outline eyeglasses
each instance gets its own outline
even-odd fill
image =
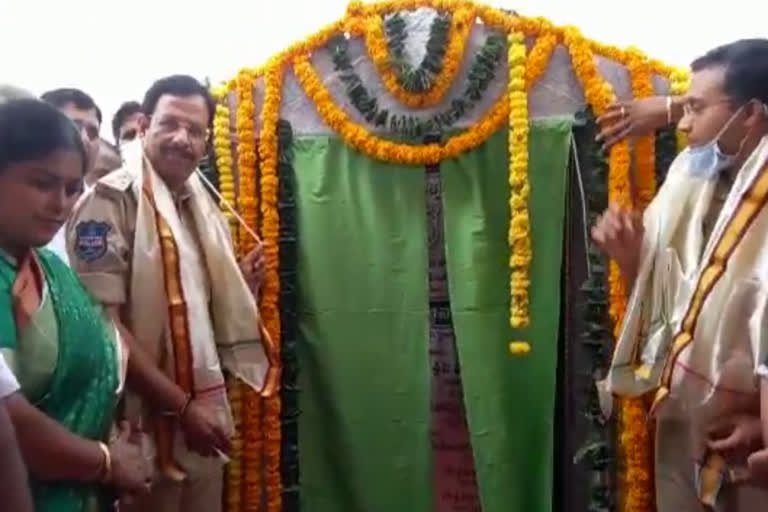
[[[193,123],[186,122],[173,118],[158,118],[155,123],[158,132],[167,136],[175,136],[180,130],[184,130],[191,142],[198,143],[205,142],[209,135],[209,131],[206,127]]]

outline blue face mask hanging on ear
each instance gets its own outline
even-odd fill
[[[708,179],[715,178],[720,172],[732,166],[744,143],[744,138],[739,147],[739,151],[732,155],[725,154],[720,148],[718,142],[720,138],[729,127],[735,118],[740,114],[744,107],[742,105],[729,119],[714,138],[709,142],[705,144],[697,146],[689,147],[689,160],[690,162],[689,171],[692,176]]]

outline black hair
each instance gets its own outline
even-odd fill
[[[0,105],[0,173],[4,172],[10,165],[21,162],[45,158],[58,150],[73,150],[80,156],[82,163],[82,174],[85,175],[87,168],[87,157],[79,131],[74,123],[56,108],[36,99],[16,99]]]
[[[215,102],[209,90],[197,80],[191,76],[187,75],[173,75],[161,79],[154,82],[145,95],[142,105],[142,111],[148,116],[152,116],[161,97],[165,95],[169,95],[182,97],[201,96],[204,100],[206,104],[209,116],[209,129],[212,125],[215,109]]]
[[[693,61],[691,68],[694,72],[715,67],[723,67],[725,71],[724,84],[723,88],[726,95],[730,97],[734,104],[741,105],[755,98],[768,106],[768,39],[754,38],[740,40],[715,48]]]
[[[125,120],[134,114],[142,112],[142,106],[136,101],[127,101],[120,106],[112,119],[112,130],[115,142],[119,139],[120,129]]]
[[[97,119],[100,125],[102,122],[102,115],[101,111],[94,101],[93,98],[81,90],[74,88],[61,88],[45,92],[41,97],[42,100],[58,108],[62,108],[71,103],[78,109],[83,110],[95,109]]]

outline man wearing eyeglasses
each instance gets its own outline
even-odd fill
[[[82,281],[118,323],[130,348],[127,372],[126,416],[148,432],[157,472],[150,495],[121,510],[172,512],[214,512],[221,511],[223,468],[234,427],[225,388],[223,368],[237,376],[258,391],[273,392],[276,382],[275,349],[261,332],[256,299],[265,267],[260,243],[238,263],[234,253],[228,224],[195,170],[206,152],[215,106],[209,91],[193,77],[177,75],[158,80],[147,92],[141,108],[146,117],[141,136],[126,153],[123,167],[101,179],[76,207],[66,231],[69,256]]]
[[[660,191],[643,216],[613,204],[597,222],[592,234],[597,245],[618,264],[630,297],[605,389],[617,395],[654,398],[651,412],[656,428],[655,478],[657,507],[660,512],[713,510],[743,512],[759,509],[768,499],[768,490],[758,488],[757,476],[765,462],[760,420],[760,385],[766,371],[760,367],[768,355],[768,97],[768,39],[748,39],[717,47],[693,62],[690,89],[684,97],[642,100],[613,106],[603,118],[603,137],[608,145],[627,135],[640,135],[676,121],[690,144],[675,160]]]

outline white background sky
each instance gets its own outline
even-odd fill
[[[153,80],[174,73],[185,73],[217,80],[231,77],[240,67],[256,65],[292,42],[343,16],[348,0],[66,0],[0,0],[0,82],[21,86],[37,94],[56,87],[76,86],[91,94],[105,113],[104,134],[109,134],[109,121],[121,101],[141,98]],[[673,64],[684,65],[704,51],[719,44],[743,37],[768,37],[768,3],[757,0],[503,0],[485,0],[490,4],[532,16],[546,16],[555,23],[577,25],[589,37],[621,46],[636,45],[650,55]]]

